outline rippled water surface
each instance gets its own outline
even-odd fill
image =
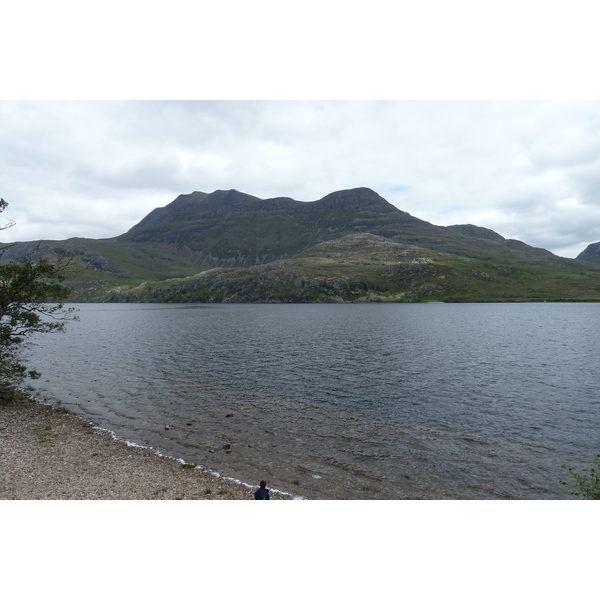
[[[168,304],[122,305],[78,305],[80,321],[69,324],[67,334],[40,336],[30,351],[31,365],[44,373],[36,388],[44,395],[120,436],[252,484],[265,477],[274,488],[309,498],[564,498],[557,481],[566,476],[560,464],[588,465],[590,454],[600,452],[600,396],[598,392],[599,306],[595,304],[488,304],[238,305]]]

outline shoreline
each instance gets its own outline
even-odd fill
[[[223,476],[209,468],[187,464],[183,460],[165,455],[152,448],[140,446],[119,438],[113,433],[87,422],[84,418],[69,412],[63,412],[26,396],[0,404],[0,500],[252,500],[258,481],[255,486]],[[271,488],[270,495],[273,500],[292,500],[294,496]]]

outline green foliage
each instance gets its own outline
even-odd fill
[[[600,453],[595,458],[588,475],[583,475],[578,473],[570,466],[562,465],[569,473],[573,477],[574,481],[560,481],[561,484],[571,488],[571,494],[575,496],[582,496],[586,499],[595,500],[600,500]]]
[[[62,285],[65,275],[64,273],[70,262],[72,256],[64,252],[58,252],[51,258],[39,258],[35,260],[25,260],[0,265],[0,386],[7,388],[27,377],[38,378],[40,373],[28,369],[21,361],[20,357],[23,344],[32,334],[63,331],[66,319],[73,318],[73,309],[65,309],[61,301],[66,299],[70,291]],[[0,199],[0,212],[6,209],[7,203]],[[12,226],[11,222],[2,229]],[[1,248],[0,255],[5,251]]]

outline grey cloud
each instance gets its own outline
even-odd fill
[[[149,155],[141,154],[116,157],[112,160],[77,162],[69,173],[69,182],[78,189],[86,189],[90,191],[101,188],[107,191],[113,189],[128,189],[132,190],[151,189],[164,189],[166,193],[178,184],[182,174],[182,164],[175,154],[167,152],[161,155]]]

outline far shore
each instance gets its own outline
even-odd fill
[[[0,499],[27,500],[108,500],[252,500],[259,482],[252,486],[224,478],[205,470],[172,458],[161,456],[152,449],[133,446],[115,438],[108,432],[95,427],[76,415],[65,413],[24,397],[7,403],[0,403]],[[293,499],[289,494],[271,491],[271,499]],[[267,482],[267,487],[277,487],[271,482]]]

